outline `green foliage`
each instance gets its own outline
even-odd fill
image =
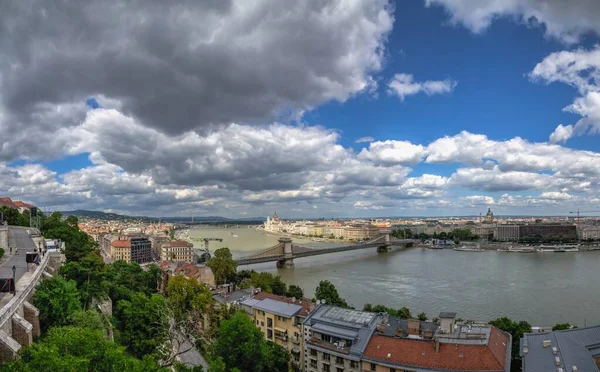
[[[304,297],[304,294],[302,288],[296,285],[290,285],[288,288],[286,295],[288,297],[295,297],[296,299],[300,299]]]
[[[23,213],[19,213],[18,209],[6,207],[7,206],[0,206],[0,212],[2,212],[4,216],[4,220],[7,221],[8,225],[19,226],[30,226],[30,216],[28,211],[24,211]]]
[[[287,292],[287,286],[282,280],[280,276],[276,276],[271,273],[265,272],[261,272],[251,271],[250,279],[245,282],[243,286],[247,288],[251,286],[256,288],[260,288],[263,292],[276,294],[284,296]]]
[[[78,228],[78,221],[76,217],[71,216],[63,220],[61,212],[54,212],[48,217],[43,219],[40,229],[44,237],[52,239],[61,239],[65,244],[65,255],[68,261],[78,261],[91,252],[96,249],[97,245],[92,238]]]
[[[219,335],[212,346],[210,371],[232,371],[236,370],[248,372],[287,372],[290,356],[285,349],[275,343],[265,340],[261,331],[256,327],[251,319],[244,312],[238,312],[229,319],[222,321],[219,330]]]
[[[81,299],[85,309],[90,304],[93,298],[102,300],[107,298],[108,294],[108,285],[106,271],[106,266],[98,251],[91,251],[77,261],[69,261],[61,267],[59,273],[68,279],[74,280],[81,295]]]
[[[79,328],[85,328],[87,329],[105,331],[105,325],[99,312],[92,310],[88,310],[86,311],[79,311],[74,313],[71,317],[71,321],[70,325]]]
[[[158,348],[165,342],[166,329],[167,325],[165,315],[165,302],[164,298],[158,295],[154,295],[148,296],[142,293],[134,292],[129,300],[123,300],[119,301],[114,314],[121,344],[126,345],[128,350],[136,357],[141,358],[145,355],[154,354],[158,352]]]
[[[394,310],[396,309],[389,308],[383,305],[377,305],[365,304],[362,311],[366,311],[380,313],[387,313],[393,316],[398,316],[398,311]]]
[[[512,335],[512,357],[511,370],[516,371],[520,371],[521,364],[521,360],[519,354],[519,350],[520,340],[523,336],[523,334],[531,332],[531,326],[528,322],[522,321],[516,322],[507,317],[504,317],[488,322],[492,325],[499,329],[509,333]]]
[[[341,298],[334,284],[327,280],[322,280],[319,284],[315,291],[315,298],[318,300],[325,300],[327,304],[346,308],[350,308],[350,307],[343,298]]]
[[[577,328],[577,326],[572,325],[569,323],[558,323],[552,327],[552,331],[563,330],[567,330]]]
[[[236,275],[237,262],[233,261],[232,255],[228,247],[223,247],[215,251],[213,256],[207,264],[211,269],[215,277],[216,284],[222,284],[235,279]]]
[[[145,271],[136,263],[127,263],[123,261],[117,261],[107,267],[106,277],[108,282],[108,290],[109,296],[113,302],[115,308],[119,300],[129,300],[133,294],[137,292],[149,295],[157,293],[157,287],[159,279],[161,275],[160,268],[155,265],[150,265]]]
[[[166,293],[168,298],[167,302],[172,312],[175,321],[179,323],[186,321],[191,318],[196,321],[201,321],[201,317],[203,313],[207,312],[209,306],[214,302],[210,290],[204,285],[192,278],[187,278],[180,275],[176,275],[170,279],[167,286]]]
[[[3,370],[28,372],[39,371],[90,371],[94,372],[113,371],[163,371],[153,361],[147,358],[143,360],[138,360],[126,354],[124,348],[106,339],[102,331],[86,328],[69,326],[52,328],[41,342],[36,342],[31,346],[23,349],[20,359],[7,365],[3,366]]]
[[[6,251],[2,248],[0,248],[0,258],[2,258],[5,252]]]
[[[411,319],[412,317],[412,315],[409,308],[405,307],[403,307],[398,310],[398,317],[401,319]]]
[[[40,323],[43,331],[51,327],[61,326],[70,324],[71,318],[76,312],[81,311],[80,296],[74,281],[65,279],[59,276],[41,281],[36,288],[33,298],[33,304],[40,312]]]
[[[427,321],[427,315],[423,312],[422,312],[417,315],[417,319],[419,319],[421,321]]]

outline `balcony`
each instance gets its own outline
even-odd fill
[[[293,336],[292,338],[292,342],[297,345],[301,344],[300,343],[300,337],[298,336]]]
[[[307,339],[307,344],[310,345],[320,348],[332,351],[343,354],[349,354],[350,352],[350,348],[344,346],[342,347],[333,344],[314,337],[311,337],[308,341]]]

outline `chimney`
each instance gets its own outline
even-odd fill
[[[436,337],[434,340],[434,347],[436,354],[439,353],[439,349],[440,345],[439,338]]]

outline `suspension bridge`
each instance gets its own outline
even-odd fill
[[[388,232],[384,232],[380,237],[364,242],[344,246],[325,248],[313,248],[293,243],[291,238],[283,237],[279,239],[279,244],[248,256],[237,259],[238,266],[255,264],[267,262],[276,262],[278,268],[294,268],[294,258],[299,258],[349,251],[372,248],[376,248],[378,252],[383,252],[390,251],[393,246],[410,247],[417,241],[412,239],[397,240],[391,241],[390,236]]]

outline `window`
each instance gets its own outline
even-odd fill
[[[372,371],[376,371],[376,364],[372,363],[370,365],[370,370]]]
[[[273,337],[273,331],[271,329],[267,329],[267,337],[268,339],[272,339]]]
[[[259,320],[256,320],[256,324],[259,325]]]
[[[338,356],[337,358],[336,356],[336,364],[342,364],[344,363],[344,359],[343,358]]]
[[[350,361],[350,367],[353,368],[358,368],[358,363],[355,361]]]
[[[261,321],[261,327],[264,327],[264,321]]]
[[[342,368],[337,368],[336,371],[339,372],[344,372],[344,369]]]
[[[394,368],[390,368],[390,372],[396,372],[396,369]]]
[[[323,353],[322,358],[323,361],[329,362],[330,360],[330,355],[325,353]]]
[[[268,328],[272,328],[273,320],[272,318],[267,318],[267,326]]]
[[[317,356],[317,351],[314,349],[310,349],[311,355],[312,356]]]
[[[313,359],[311,359],[310,362],[310,366],[313,368],[317,368],[317,361]]]
[[[328,364],[324,364],[323,367],[323,371],[326,372],[330,372],[330,366]]]
[[[321,336],[322,340],[327,342],[331,342],[331,336],[329,335],[322,334]]]

